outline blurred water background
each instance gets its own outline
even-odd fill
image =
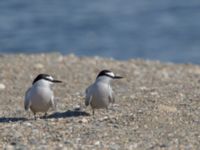
[[[73,53],[80,56],[97,56],[110,57],[121,60],[133,58],[140,58],[165,61],[169,61],[177,63],[193,63],[200,64],[200,0],[167,0],[163,1],[159,0],[103,0],[99,1],[89,0],[36,0],[32,1],[28,0],[1,0],[0,5],[0,53],[23,53],[54,52],[60,52],[64,54]]]

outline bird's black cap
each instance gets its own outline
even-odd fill
[[[97,77],[97,78],[102,76],[106,76],[111,78],[114,79],[119,79],[124,77],[119,76],[115,76],[115,75],[112,71],[108,70],[103,70],[101,71],[100,72]]]
[[[34,80],[32,83],[33,84],[38,81],[42,79],[52,82],[56,82],[59,83],[63,81],[55,80],[54,81],[53,77],[47,74],[39,74]]]

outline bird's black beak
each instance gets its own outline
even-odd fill
[[[62,83],[62,81],[58,80],[54,80],[51,82],[58,83]]]
[[[122,79],[124,77],[120,76],[115,76],[112,78],[117,79]]]

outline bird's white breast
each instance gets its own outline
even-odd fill
[[[35,111],[36,112],[44,112],[48,110],[51,105],[51,99],[53,95],[53,93],[49,87],[35,86],[35,87],[33,86],[31,90],[29,95],[31,103],[31,109]]]
[[[110,86],[109,84],[101,83],[95,83],[90,89],[90,93],[92,96],[91,106],[94,108],[107,108],[109,103],[109,99],[108,99],[110,92]]]

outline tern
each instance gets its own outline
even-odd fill
[[[124,78],[120,76],[116,76],[112,71],[108,70],[102,70],[97,76],[95,82],[88,87],[85,92],[86,95],[85,100],[85,104],[86,106],[90,105],[92,109],[93,114],[94,116],[94,113],[95,109],[99,109],[103,108],[108,109],[109,102],[110,103],[114,103],[115,101],[114,94],[111,85],[111,81],[115,79],[119,79]]]
[[[56,80],[51,76],[47,74],[40,74],[33,80],[32,85],[26,92],[25,94],[24,105],[25,110],[27,110],[30,108],[34,115],[35,120],[36,118],[36,113],[39,112],[44,112],[46,117],[48,111],[50,107],[56,108],[56,106],[54,100],[54,94],[52,90],[51,89],[51,85],[54,83],[60,83],[63,81],[57,80]]]

